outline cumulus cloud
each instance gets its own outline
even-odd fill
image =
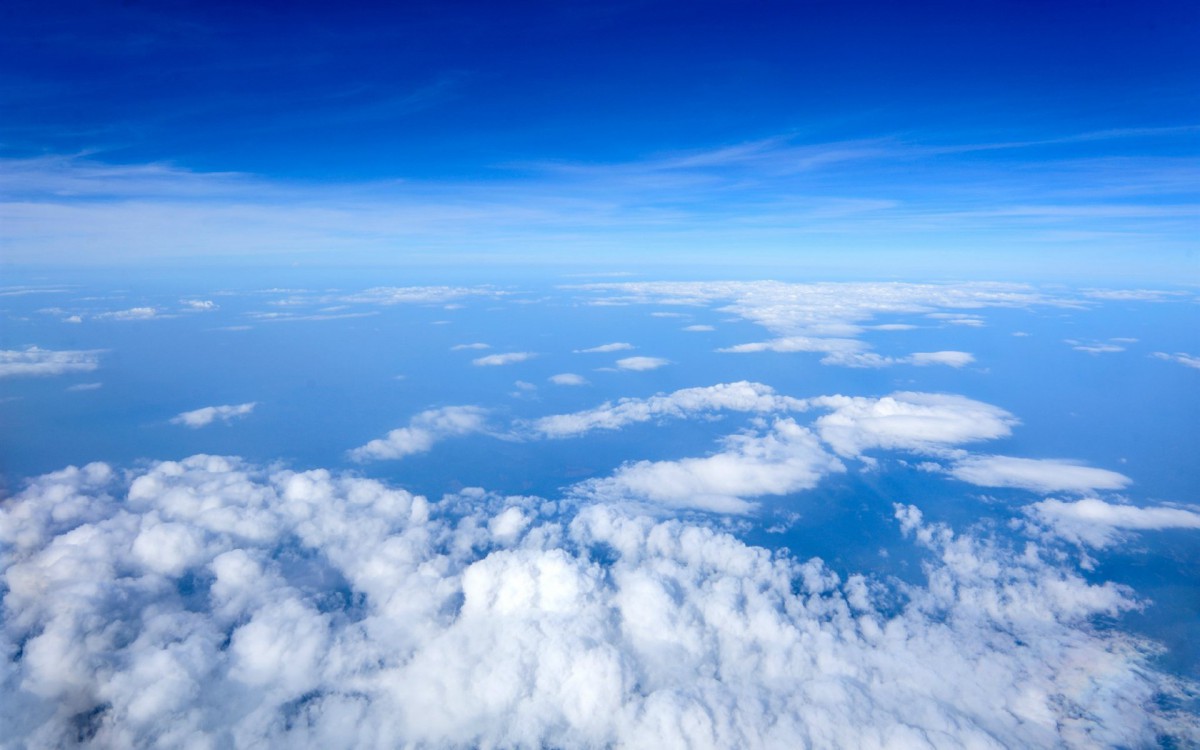
[[[542,501],[464,492],[460,502],[437,504],[373,480],[321,471],[265,471],[233,459],[199,456],[123,474],[99,463],[39,477],[0,507],[0,571],[5,589],[0,635],[0,717],[7,743],[36,747],[315,746],[606,747],[1140,747],[1200,740],[1195,718],[1169,708],[1195,687],[1156,671],[1154,645],[1091,621],[1136,607],[1127,590],[1109,583],[1092,583],[1044,558],[1034,544],[1018,549],[923,521],[917,508],[897,507],[898,523],[925,559],[925,582],[905,584],[854,574],[843,577],[822,563],[769,552],[692,522],[658,521],[600,504],[572,517],[549,515]]]
[[[671,364],[669,360],[657,357],[637,356],[619,359],[616,363],[617,367],[623,370],[636,371],[644,371],[657,369],[666,365]]]
[[[624,342],[615,342],[613,343],[605,344],[585,349],[574,350],[574,353],[606,353],[618,351],[629,350],[634,348],[632,344]]]
[[[189,299],[185,299],[180,301],[188,310],[199,311],[212,311],[218,309],[218,305],[214,302],[210,300]]]
[[[531,425],[532,431],[545,437],[558,438],[577,436],[596,429],[615,430],[630,424],[666,417],[680,418],[723,410],[744,412],[769,413],[787,411],[801,411],[807,408],[806,402],[778,394],[771,387],[758,383],[741,381],[711,386],[682,389],[668,394],[660,394],[647,398],[624,398],[615,402],[607,402],[595,408],[569,414],[552,415],[535,420]]]
[[[1056,459],[1036,459],[989,455],[961,457],[950,469],[949,473],[960,480],[985,487],[1012,487],[1047,493],[1059,491],[1074,492],[1086,492],[1094,490],[1120,490],[1132,482],[1128,477],[1113,471],[1090,467],[1071,461]]]
[[[195,429],[206,426],[218,420],[228,423],[235,419],[249,415],[256,406],[256,402],[249,402],[244,404],[211,406],[181,413],[170,420],[172,424],[178,424]]]
[[[820,360],[822,364],[861,368],[880,368],[903,364],[911,364],[916,366],[945,365],[957,368],[973,362],[973,355],[959,351],[920,352],[901,357],[884,356],[870,351],[865,343],[855,339],[831,337],[826,338],[803,336],[790,336],[759,342],[745,343],[717,350],[728,353],[749,353],[766,351],[787,353],[794,352],[815,352],[827,355]]]
[[[47,350],[34,346],[21,350],[0,350],[0,377],[49,376],[92,371],[98,368],[99,350]]]
[[[1200,513],[1189,509],[1170,507],[1140,507],[1131,505],[1108,503],[1093,496],[1072,502],[1055,499],[1047,499],[1026,507],[1024,511],[1032,522],[1057,536],[1077,544],[1100,548],[1109,546],[1120,540],[1126,531],[1142,531],[1172,529],[1200,529]]]
[[[811,406],[832,410],[815,421],[816,432],[842,456],[855,457],[870,449],[899,449],[913,451],[927,451],[1008,436],[1018,421],[1012,414],[998,407],[957,395],[909,392],[898,392],[882,398],[852,397],[837,395],[814,398],[808,401]]]
[[[567,386],[581,386],[589,384],[586,378],[574,373],[561,373],[549,377],[549,381],[556,385]]]
[[[790,419],[775,420],[771,429],[763,434],[741,434],[725,438],[723,450],[707,457],[655,462],[643,461],[624,465],[610,477],[585,481],[575,487],[575,493],[587,498],[612,502],[632,501],[677,508],[689,508],[724,513],[746,513],[757,507],[745,499],[769,495],[785,495],[814,487],[827,473],[844,471],[843,465],[822,447],[813,433]]]
[[[373,440],[366,444],[350,451],[348,456],[357,461],[397,459],[413,454],[429,451],[435,443],[447,437],[460,436],[484,431],[487,413],[485,409],[473,406],[452,406],[423,411],[411,419],[408,426],[392,430],[383,438]]]
[[[1195,356],[1185,353],[1178,352],[1173,354],[1169,354],[1164,352],[1155,352],[1152,356],[1167,361],[1173,361],[1188,367],[1196,369],[1200,369],[1200,357]]]
[[[476,366],[501,366],[525,361],[536,356],[536,353],[526,352],[511,352],[505,353],[489,355],[472,360],[472,364]]]

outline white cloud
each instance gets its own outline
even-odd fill
[[[125,321],[130,320],[144,320],[159,317],[158,309],[148,306],[143,306],[122,310],[105,312],[92,316],[97,319],[104,319]]]
[[[0,350],[0,377],[43,376],[52,376],[70,373],[93,371],[98,368],[98,360],[101,350],[47,350],[34,346],[21,350]]]
[[[218,309],[218,305],[214,302],[210,300],[189,299],[185,299],[180,301],[187,309],[197,311],[212,311]]]
[[[256,406],[256,402],[250,402],[237,405],[229,405],[211,406],[181,413],[172,419],[170,423],[183,425],[194,429],[206,426],[217,420],[228,423],[235,419],[249,415]]]
[[[1173,361],[1188,367],[1196,369],[1200,369],[1200,357],[1178,352],[1173,354],[1169,354],[1164,352],[1156,352],[1151,356],[1167,361]]]
[[[464,491],[459,503],[438,504],[368,479],[317,472],[265,471],[233,459],[199,456],[119,474],[101,463],[45,475],[0,506],[0,571],[5,589],[0,632],[0,718],[7,742],[22,746],[166,747],[171,746],[346,747],[351,745],[513,747],[1146,747],[1168,740],[1184,747],[1200,739],[1196,716],[1175,709],[1196,686],[1158,672],[1154,645],[1092,622],[1137,607],[1127,590],[1109,583],[1093,583],[1041,556],[1035,545],[1017,548],[924,522],[916,508],[898,507],[897,521],[925,559],[925,582],[908,584],[837,573],[820,561],[775,554],[695,523],[655,520],[604,505],[585,508],[574,518],[544,516],[540,500]]]
[[[1190,509],[1167,507],[1140,507],[1129,505],[1108,503],[1097,498],[1088,497],[1072,502],[1048,499],[1026,507],[1024,511],[1035,524],[1060,537],[1075,543],[1100,548],[1109,546],[1120,540],[1122,532],[1173,529],[1200,529],[1200,513]]]
[[[480,342],[473,343],[455,345],[451,347],[451,351],[474,350],[485,350],[491,348],[488,344]]]
[[[763,413],[805,410],[806,402],[777,394],[771,387],[758,383],[740,381],[712,386],[683,389],[667,394],[659,394],[645,399],[625,398],[615,402],[606,402],[598,407],[580,412],[548,416],[535,420],[531,426],[535,433],[548,437],[557,438],[577,436],[596,429],[615,430],[626,425],[664,417],[679,418],[722,410]]]
[[[501,366],[525,361],[536,356],[536,353],[526,352],[511,352],[507,353],[489,355],[472,360],[472,364],[478,366]]]
[[[716,330],[714,326],[701,324],[697,324],[695,325],[690,325],[683,328],[682,330],[686,332],[710,332]]]
[[[962,367],[975,361],[974,356],[967,352],[948,350],[949,351],[925,352],[916,352],[906,358],[909,363],[917,366],[936,365],[944,365],[956,368]]]
[[[1085,352],[1090,354],[1115,353],[1125,351],[1125,347],[1115,339],[1112,339],[1107,342],[1083,342],[1071,339],[1066,339],[1065,343],[1070,344],[1074,350]]]
[[[549,377],[549,381],[556,385],[565,386],[581,386],[589,384],[586,378],[574,373],[561,373]]]
[[[840,455],[852,457],[861,455],[864,451],[877,448],[925,451],[1008,436],[1018,421],[1012,414],[998,407],[957,395],[908,392],[898,392],[882,398],[849,397],[840,395],[819,397],[808,401],[812,406],[833,410],[815,421],[815,430]]]
[[[1131,481],[1128,477],[1113,471],[1085,466],[1075,462],[1055,459],[1033,459],[1004,456],[986,455],[960,458],[950,469],[949,473],[960,480],[985,487],[1012,487],[1047,493],[1059,491],[1076,492],[1087,492],[1093,490],[1118,490],[1128,485]]]
[[[89,383],[81,383],[68,386],[65,390],[69,392],[80,392],[100,389],[102,387],[102,383],[98,382],[93,382]]]
[[[636,356],[619,359],[616,363],[617,367],[623,370],[638,371],[644,371],[656,369],[664,366],[670,364],[670,361],[662,358],[642,356]]]
[[[476,287],[432,286],[415,286],[413,287],[376,287],[337,298],[349,302],[389,305],[400,304],[437,304],[445,307],[445,303],[470,297],[499,298],[507,293],[486,286]]]
[[[634,348],[632,344],[624,342],[615,342],[613,343],[605,344],[585,349],[574,350],[574,353],[606,353],[618,351],[629,350]]]
[[[748,513],[757,506],[745,499],[768,495],[785,495],[814,487],[825,474],[844,471],[843,465],[823,449],[811,431],[786,418],[777,420],[767,433],[735,435],[725,439],[723,450],[707,457],[655,462],[643,461],[624,465],[610,477],[585,481],[573,489],[580,496],[608,502],[641,502],[673,508],[689,508],[724,513]]]
[[[383,438],[373,440],[349,452],[350,457],[357,461],[398,459],[413,454],[429,451],[435,443],[447,437],[465,435],[484,431],[487,411],[481,408],[472,406],[450,406],[421,412],[410,420],[409,426],[392,430]]]

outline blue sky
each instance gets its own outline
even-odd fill
[[[520,4],[404,3],[391,5],[125,3],[8,4],[0,47],[6,115],[0,129],[5,259],[16,265],[293,263],[434,264],[458,260],[514,264],[587,263],[616,267],[653,262],[725,263],[732,255],[762,266],[845,274],[866,264],[885,275],[1146,277],[1164,281],[1196,281],[1199,12],[1193,3],[1091,4],[947,3],[943,4],[729,3]]]

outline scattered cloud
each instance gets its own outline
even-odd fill
[[[908,583],[836,572],[824,563],[757,548],[702,524],[645,517],[611,505],[588,506],[573,517],[547,516],[541,499],[505,498],[474,489],[439,505],[371,479],[323,471],[263,470],[235,459],[199,456],[124,472],[96,463],[39,477],[0,507],[0,573],[4,584],[0,718],[10,742],[49,746],[337,746],[352,738],[407,746],[544,747],[865,747],[873,745],[1047,747],[1190,745],[1200,737],[1196,717],[1179,708],[1195,685],[1159,672],[1154,644],[1094,622],[1138,607],[1128,590],[1111,583],[1089,581],[1025,544],[1016,546],[926,522],[914,506],[896,506],[896,520],[924,564],[924,580]],[[772,439],[787,442],[790,428],[777,425]]]
[[[762,434],[741,434],[725,438],[722,451],[703,458],[687,458],[671,461],[642,461],[622,466],[610,477],[583,482],[572,490],[578,495],[597,501],[645,503],[673,508],[688,508],[721,513],[748,513],[757,506],[745,499],[768,495],[785,495],[814,487],[826,473],[845,471],[841,462],[824,450],[813,433],[788,418],[776,420],[770,430]]]
[[[100,389],[102,387],[102,383],[98,382],[93,382],[89,383],[81,383],[68,386],[65,390],[69,392],[80,392]]]
[[[1026,507],[1024,511],[1035,525],[1056,536],[1076,544],[1099,548],[1111,546],[1120,540],[1126,532],[1174,529],[1200,529],[1200,511],[1171,507],[1141,507],[1130,505],[1109,503],[1092,496],[1072,502],[1053,499],[1047,499]]]
[[[1084,493],[1096,490],[1120,490],[1132,482],[1128,477],[1113,471],[1085,466],[1076,462],[1058,459],[1036,459],[989,455],[962,457],[949,469],[949,473],[960,480],[984,487],[1012,487],[1047,493],[1064,491]]]
[[[1101,341],[1085,342],[1072,339],[1064,339],[1065,343],[1071,345],[1074,350],[1085,352],[1091,354],[1113,353],[1125,351],[1126,347],[1122,344],[1130,342],[1128,339],[1110,339],[1107,341]]]
[[[1019,422],[1015,416],[1001,408],[958,395],[910,392],[898,392],[882,398],[852,397],[838,395],[818,397],[808,401],[812,406],[832,410],[816,420],[814,427],[822,438],[841,456],[856,457],[871,449],[897,449],[920,452],[937,450],[969,443],[1006,437]]]
[[[590,382],[580,375],[572,373],[561,373],[548,377],[549,381],[556,385],[565,386],[581,386],[586,385]]]
[[[181,413],[175,417],[171,419],[171,423],[181,425],[195,429],[206,426],[217,420],[228,423],[235,419],[247,416],[254,410],[257,402],[250,402],[237,405],[229,405],[211,406]]]
[[[616,342],[605,344],[589,348],[574,350],[574,353],[606,353],[633,349],[635,347],[632,344],[624,342]]]
[[[788,411],[803,411],[807,406],[805,401],[777,394],[771,387],[758,383],[740,381],[732,383],[678,390],[669,394],[660,394],[647,398],[625,398],[584,411],[543,417],[532,422],[530,426],[535,433],[550,438],[575,437],[597,429],[616,430],[628,425],[663,418],[684,418],[697,414],[706,414],[723,410],[764,414]]]
[[[670,361],[662,358],[642,356],[635,356],[617,360],[616,364],[619,369],[633,371],[644,371],[656,369],[664,366],[670,364]]]
[[[975,361],[974,356],[966,352],[952,351],[922,352],[916,352],[906,358],[909,363],[916,366],[937,365],[943,365],[958,368],[962,367]]]
[[[435,443],[447,437],[458,436],[485,431],[487,410],[473,406],[451,406],[423,411],[411,419],[408,426],[392,430],[383,438],[373,440],[349,452],[350,458],[356,461],[385,460],[398,459],[413,454],[429,451]]]
[[[1159,359],[1176,362],[1190,368],[1200,369],[1200,357],[1194,356],[1186,353],[1178,352],[1171,354],[1163,352],[1155,352],[1152,356]]]
[[[697,324],[695,325],[690,325],[683,328],[682,330],[688,332],[708,332],[716,330],[714,326],[702,324]]]
[[[210,300],[189,299],[185,299],[180,301],[182,305],[184,305],[186,309],[196,311],[214,311],[219,307],[216,303]]]
[[[92,371],[98,368],[98,360],[102,350],[47,350],[34,346],[21,350],[0,350],[0,377],[49,376]]]
[[[474,343],[460,344],[451,347],[451,351],[474,350],[485,350],[491,348],[488,344],[480,342],[476,342]]]
[[[489,355],[472,360],[472,364],[476,366],[502,366],[522,362],[530,359],[536,356],[536,353],[526,352],[510,352],[506,353]]]
[[[99,313],[92,316],[96,319],[105,320],[117,320],[121,321],[138,320],[145,320],[159,317],[159,312],[156,308],[148,306],[143,306],[122,310]]]

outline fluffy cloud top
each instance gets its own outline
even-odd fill
[[[71,373],[92,371],[98,368],[99,350],[48,350],[33,346],[21,350],[0,350],[0,377],[41,376],[51,376]]]
[[[174,424],[178,424],[195,429],[206,426],[218,420],[228,423],[235,419],[249,415],[256,406],[256,402],[249,402],[237,405],[227,405],[211,406],[181,413],[170,420]]]
[[[624,370],[637,371],[644,371],[656,369],[664,366],[670,364],[670,361],[663,358],[643,356],[636,356],[619,359],[616,363],[617,367]]]
[[[1183,746],[1200,740],[1195,718],[1169,709],[1191,689],[1155,671],[1154,646],[1090,621],[1135,607],[1124,588],[1089,582],[1045,559],[1033,545],[1018,550],[923,522],[916,508],[898,507],[900,527],[925,551],[927,586],[838,575],[823,564],[770,553],[700,525],[640,517],[606,506],[591,506],[572,519],[545,515],[542,501],[470,493],[443,508],[375,481],[321,471],[269,473],[234,460],[199,456],[145,468],[123,479],[100,463],[43,476],[0,507],[0,571],[5,589],[0,647],[0,722],[13,745],[120,747],[738,747],[1145,747],[1167,739]]]
[[[383,438],[373,440],[349,452],[349,456],[356,461],[399,459],[408,455],[429,451],[436,442],[446,437],[459,436],[484,431],[487,411],[481,408],[472,406],[451,406],[422,412],[411,419],[408,426],[392,430]]]
[[[1003,456],[985,455],[965,457],[959,460],[950,468],[950,473],[960,480],[985,487],[1012,487],[1047,493],[1060,491],[1071,492],[1088,492],[1094,490],[1120,490],[1132,482],[1128,477],[1113,471],[1085,466],[1075,462],[1053,459],[1034,459]]]
[[[684,418],[690,415],[721,410],[764,413],[804,410],[806,402],[778,394],[770,387],[759,383],[739,382],[684,389],[643,399],[631,398],[621,399],[615,403],[607,402],[596,408],[570,414],[553,415],[539,419],[532,423],[532,429],[543,436],[556,438],[577,436],[596,429],[615,430],[632,423],[644,422],[663,417]]]
[[[643,461],[624,465],[610,477],[583,482],[574,489],[581,496],[612,502],[634,501],[676,508],[691,508],[722,513],[747,513],[756,506],[744,499],[768,495],[784,495],[811,488],[826,474],[845,470],[843,465],[822,447],[813,433],[790,419],[779,419],[767,433],[734,435],[725,439],[723,450],[707,457],[655,462]]]
[[[1097,498],[1085,498],[1072,502],[1048,499],[1027,507],[1025,511],[1030,518],[1056,535],[1073,542],[1099,548],[1109,546],[1119,540],[1123,531],[1138,531],[1172,529],[1200,529],[1200,513],[1189,509],[1166,507],[1143,507],[1108,503]]]
[[[907,392],[898,392],[882,398],[828,396],[810,399],[809,404],[833,411],[816,420],[815,426],[822,439],[841,455],[851,457],[872,449],[898,449],[914,451],[925,451],[1008,436],[1018,421],[1015,416],[998,407],[957,395]]]
[[[472,360],[472,364],[478,366],[501,366],[525,361],[536,356],[536,354],[528,352],[511,352],[505,353],[489,355]]]

